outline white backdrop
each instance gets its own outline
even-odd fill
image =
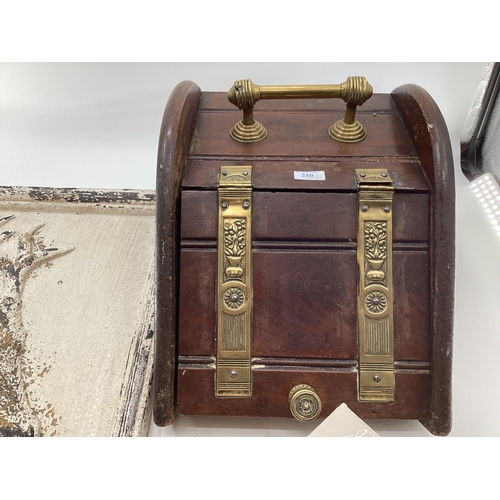
[[[457,185],[457,292],[454,364],[454,425],[452,436],[500,436],[500,406],[497,383],[500,378],[500,366],[496,355],[500,350],[500,287],[499,238],[494,234],[460,170],[459,155],[460,133],[486,64],[482,63],[1,63],[0,68],[0,185],[154,189],[158,135],[164,107],[172,88],[181,80],[193,80],[204,90],[227,91],[235,79],[248,78],[259,84],[339,83],[350,75],[364,75],[377,92],[389,92],[403,83],[416,83],[425,88],[437,102],[447,122],[454,150]],[[167,429],[150,428],[150,435],[305,435],[310,429],[290,421],[255,419],[194,419],[184,417]],[[382,435],[429,435],[417,422],[369,422]]]

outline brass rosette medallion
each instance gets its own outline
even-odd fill
[[[245,295],[241,288],[236,287],[232,287],[227,289],[224,293],[223,298],[226,307],[232,310],[237,310],[241,308],[245,301]]]
[[[252,168],[248,166],[221,167],[219,182],[218,250],[217,299],[217,341],[215,395],[219,397],[251,397],[251,370],[250,366],[251,346],[252,279],[251,262]]]
[[[356,171],[356,180],[359,187],[358,208],[358,245],[357,256],[359,268],[358,307],[359,378],[358,397],[360,401],[377,402],[394,402],[395,390],[394,360],[392,256],[392,231],[393,183],[386,169],[364,169]]]

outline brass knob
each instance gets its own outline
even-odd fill
[[[314,389],[308,385],[304,384],[296,385],[290,392],[289,395],[290,410],[295,419],[301,421],[309,421],[319,416],[322,409],[322,404],[318,395]]]

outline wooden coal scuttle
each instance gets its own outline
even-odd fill
[[[325,417],[344,402],[361,418],[418,419],[434,434],[447,435],[451,428],[451,378],[454,284],[454,173],[449,135],[441,112],[426,91],[415,85],[402,85],[389,94],[372,94],[372,88],[363,77],[351,77],[339,85],[260,87],[247,80],[235,82],[229,93],[203,92],[192,82],[181,82],[172,92],[165,111],[160,137],[157,177],[157,323],[154,386],[154,420],[160,427],[172,423],[176,413],[185,415],[293,417],[302,420]]]

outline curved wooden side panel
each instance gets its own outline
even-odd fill
[[[453,157],[448,131],[443,117],[435,102],[425,90],[416,85],[403,85],[394,90],[391,95],[417,151],[419,158],[432,186],[430,201],[430,290],[432,354],[430,416],[429,420],[421,423],[432,433],[438,435],[447,435],[451,430],[452,343],[453,335],[455,272],[455,191]]]
[[[180,188],[195,121],[201,97],[201,89],[194,83],[187,80],[177,85],[171,93],[164,112],[159,141],[157,172],[156,251],[156,279],[157,283],[156,306],[155,368],[153,381],[154,421],[158,426],[166,426],[173,422],[175,414],[175,375],[177,314],[180,206]]]

